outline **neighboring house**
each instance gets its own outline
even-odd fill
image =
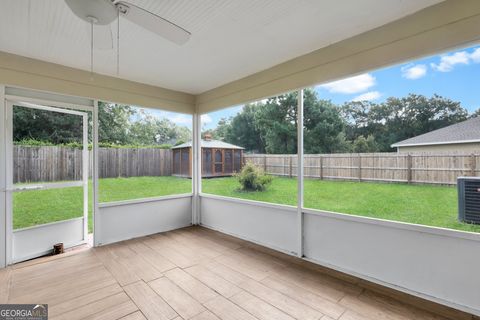
[[[480,152],[480,116],[462,122],[439,129],[405,140],[396,143],[391,145],[392,148],[397,148],[397,151],[402,153],[413,152],[453,152],[457,153],[474,152]]]

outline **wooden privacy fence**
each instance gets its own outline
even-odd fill
[[[99,178],[149,176],[170,176],[172,173],[172,153],[170,149],[146,148],[99,148]]]
[[[46,182],[69,180],[82,180],[82,150],[74,148],[53,146],[43,146],[39,147],[27,146],[14,146],[13,153],[14,170],[13,175],[14,183],[35,182],[41,181]],[[149,148],[99,148],[99,178],[125,177],[146,176],[170,176],[172,172],[172,155],[171,150],[167,149]],[[92,153],[89,151],[89,172],[91,176],[92,169]]]
[[[418,153],[407,154],[399,153],[364,153],[362,154],[317,154],[304,156],[304,175],[310,178],[364,181],[401,182],[412,183],[439,184],[455,185],[458,176],[480,176],[480,153],[472,154],[440,154]],[[250,161],[263,168],[269,174],[281,176],[295,177],[297,173],[297,155],[280,155],[244,154],[245,161]]]
[[[366,153],[362,154],[325,154],[305,155],[304,162],[305,177],[324,179],[397,182],[439,184],[456,184],[457,176],[480,176],[480,153],[472,154],[441,154],[415,153],[411,154],[395,153]],[[29,146],[14,146],[13,155],[14,167],[13,178],[15,183],[46,181],[81,180],[82,174],[82,150],[73,148],[52,146],[33,147]],[[150,176],[170,176],[172,172],[172,151],[168,149],[146,148],[99,148],[99,178]],[[244,160],[252,162],[264,168],[267,173],[282,176],[295,177],[297,173],[297,155],[287,155],[244,154]],[[89,158],[89,167],[92,168],[92,155],[90,151]]]

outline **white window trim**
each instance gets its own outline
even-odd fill
[[[205,193],[201,193],[200,196],[202,198],[213,199],[227,201],[234,203],[236,203],[255,206],[282,210],[289,211],[293,213],[297,212],[297,206],[287,205],[267,202],[237,198],[227,196],[223,196]]]
[[[119,206],[137,204],[153,202],[164,201],[184,198],[188,198],[193,196],[193,193],[185,193],[183,194],[175,194],[156,197],[143,198],[135,199],[124,200],[108,202],[102,202],[98,204],[100,209],[101,208],[114,207]]]

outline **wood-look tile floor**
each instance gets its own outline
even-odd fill
[[[306,319],[375,320],[440,319],[444,318],[361,288],[346,276],[342,279],[330,275],[314,265],[223,234],[199,227],[191,227],[60,256],[37,259],[0,270],[0,303],[49,303],[49,319],[120,319],[131,320],[192,319],[196,320],[219,319],[273,319],[277,320]]]

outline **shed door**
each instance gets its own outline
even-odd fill
[[[223,150],[221,149],[214,149],[214,171],[215,175],[222,175],[223,173]]]
[[[181,173],[181,169],[180,165],[181,161],[181,149],[175,149],[173,152],[173,174],[180,175]]]
[[[224,152],[224,173],[227,174],[232,174],[233,172],[233,150],[231,149],[225,149]]]
[[[211,176],[212,174],[212,163],[213,165],[212,156],[212,149],[206,148],[202,148],[202,176]]]
[[[242,167],[242,150],[235,150],[234,153],[234,160],[233,169],[236,173],[237,172],[241,171]]]
[[[183,148],[185,149],[181,149],[181,175],[184,176],[190,176],[190,148]]]

